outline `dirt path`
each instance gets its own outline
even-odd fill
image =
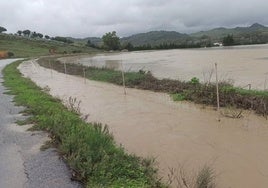
[[[81,101],[81,109],[83,114],[89,114],[89,121],[95,121],[108,124],[115,137],[116,141],[127,149],[127,151],[135,153],[141,156],[155,156],[159,165],[161,175],[166,176],[168,172],[168,167],[177,168],[180,164],[186,166],[188,171],[194,169],[196,170],[206,164],[209,164],[216,171],[218,187],[267,187],[268,183],[268,121],[249,112],[243,112],[243,119],[230,119],[222,117],[220,122],[217,121],[217,113],[212,109],[199,106],[184,102],[180,103],[174,103],[167,94],[157,93],[133,89],[127,89],[127,95],[124,96],[122,88],[114,85],[92,81],[88,81],[84,82],[82,78],[66,75],[40,67],[35,63],[29,61],[22,64],[20,67],[21,72],[42,87],[48,86],[52,95],[66,100],[70,96],[75,97]]]
[[[55,187],[60,188],[76,188],[81,187],[79,184],[70,180],[71,173],[63,161],[59,159],[59,157],[55,149],[49,149],[45,151],[40,151],[41,146],[49,137],[43,132],[31,132],[26,130],[32,126],[19,126],[15,124],[16,121],[26,119],[18,113],[24,108],[15,106],[14,105],[12,96],[4,94],[6,90],[0,83],[0,187],[3,188],[49,188]],[[0,60],[0,82],[3,81],[1,72],[4,66],[16,60]]]

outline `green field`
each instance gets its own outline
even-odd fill
[[[98,52],[96,49],[80,45],[81,44],[68,44],[61,42],[43,39],[34,39],[13,35],[4,34],[0,34],[0,51],[8,51],[14,53],[14,57],[35,57],[47,55],[50,55],[49,50],[50,49],[55,49],[56,54],[64,54],[83,53],[94,53]]]

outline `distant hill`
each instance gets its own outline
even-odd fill
[[[190,34],[191,37],[196,38],[207,37],[211,39],[213,41],[221,41],[223,37],[227,36],[228,35],[233,35],[235,39],[236,43],[241,44],[261,43],[267,43],[268,41],[268,27],[266,27],[258,23],[254,23],[254,24],[248,27],[225,28],[221,27],[222,28],[217,28],[210,30],[206,31],[202,31],[195,33]]]
[[[223,38],[229,35],[233,35],[234,39],[236,45],[243,44],[251,44],[268,43],[268,27],[265,26],[258,23],[254,23],[254,24],[248,27],[243,27],[227,28],[221,27],[213,29],[206,31],[202,31],[190,34],[184,34],[174,31],[152,31],[145,33],[141,33],[132,35],[128,37],[124,37],[120,39],[122,45],[130,43],[135,47],[148,45],[154,47],[166,45],[167,48],[188,47],[207,47],[211,46],[216,42],[222,42]],[[97,46],[101,46],[102,42],[102,39],[97,37],[90,37],[82,39],[68,38],[75,42],[85,46],[89,39],[91,43]]]
[[[102,41],[102,39],[98,37],[90,37],[84,38],[80,39],[82,38],[78,38],[66,37],[69,39],[75,42],[76,43],[81,43],[86,44],[88,41],[89,39],[91,43],[98,46],[101,45]]]
[[[152,32],[142,33],[137,34],[127,37],[125,37],[121,39],[121,43],[126,43],[130,42],[133,46],[140,46],[149,44],[153,46],[159,45],[165,43],[169,43],[167,44],[173,43],[177,43],[175,44],[181,43],[188,39],[190,37],[186,34],[182,34],[174,31],[150,31]]]
[[[125,44],[130,42],[133,46],[138,46],[149,45],[147,44],[154,46],[159,45],[165,43],[169,44],[172,43],[181,43],[186,40],[190,38],[187,34],[183,34],[173,31],[151,31],[151,32],[135,34],[128,37],[124,37],[120,39],[121,44]],[[102,39],[97,37],[89,37],[81,39],[73,38],[69,37],[67,38],[77,43],[81,43],[86,44],[89,39],[91,43],[95,45],[100,46],[102,43]]]

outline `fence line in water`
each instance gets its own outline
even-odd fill
[[[212,77],[215,71],[216,77],[216,85],[217,87],[215,91],[204,91],[211,96],[216,96],[215,104],[217,105],[217,110],[219,113],[218,121],[219,119],[220,121],[220,114],[222,114],[221,110],[220,109],[220,103],[225,104],[225,100],[226,100],[224,96],[222,97],[219,96],[220,92],[219,91],[219,84],[220,82],[218,78],[218,68],[216,62],[215,65],[213,69],[209,72],[209,76],[207,80],[205,79],[205,75],[204,77],[204,81],[206,81],[205,85],[209,85],[211,82]],[[119,70],[121,70],[122,81],[122,85],[124,90],[124,95],[126,95],[126,91],[125,74],[124,75],[125,72],[122,61],[121,63],[121,67],[119,67]],[[87,69],[85,68],[83,68],[81,74],[79,73],[84,79],[85,84],[86,82],[87,77],[86,79],[87,72],[86,74]],[[267,108],[266,99],[263,99],[262,105],[261,103],[260,105],[264,110],[267,115]],[[68,72],[68,63],[65,63],[64,61],[64,73],[67,74]],[[252,88],[252,84],[248,84],[239,88],[246,88],[249,90],[253,89]],[[252,107],[257,104],[255,104],[252,100],[254,99],[249,98],[250,101],[251,99],[251,108],[248,109],[253,109]],[[52,68],[53,68],[50,61],[49,62],[49,67]],[[141,69],[145,69],[144,65]],[[208,103],[209,105],[213,105],[212,103]],[[242,103],[239,105],[245,105],[244,103],[242,104]],[[52,71],[51,73],[51,78],[52,76]],[[239,112],[239,116],[240,118],[240,114]],[[227,100],[229,100],[228,97]]]

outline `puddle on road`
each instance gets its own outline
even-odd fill
[[[217,121],[217,112],[207,106],[204,110],[201,106],[185,102],[181,102],[177,103],[173,102],[167,94],[153,92],[133,89],[127,89],[127,95],[125,96],[122,87],[100,82],[88,81],[84,82],[84,79],[73,76],[66,75],[40,67],[36,64],[28,62],[21,64],[20,69],[24,75],[30,78],[42,87],[48,86],[52,95],[66,100],[71,96],[81,100],[81,110],[83,114],[89,114],[89,122],[100,122],[104,124],[108,124],[118,144],[122,144],[128,152],[137,154],[141,156],[155,156],[159,166],[161,176],[166,176],[168,172],[168,167],[176,168],[181,164],[188,168],[187,170],[198,169],[207,164],[209,165],[216,171],[218,187],[266,187],[268,183],[268,122],[263,118],[248,112],[243,113],[244,117],[240,119],[231,119],[222,117],[220,122]]]

